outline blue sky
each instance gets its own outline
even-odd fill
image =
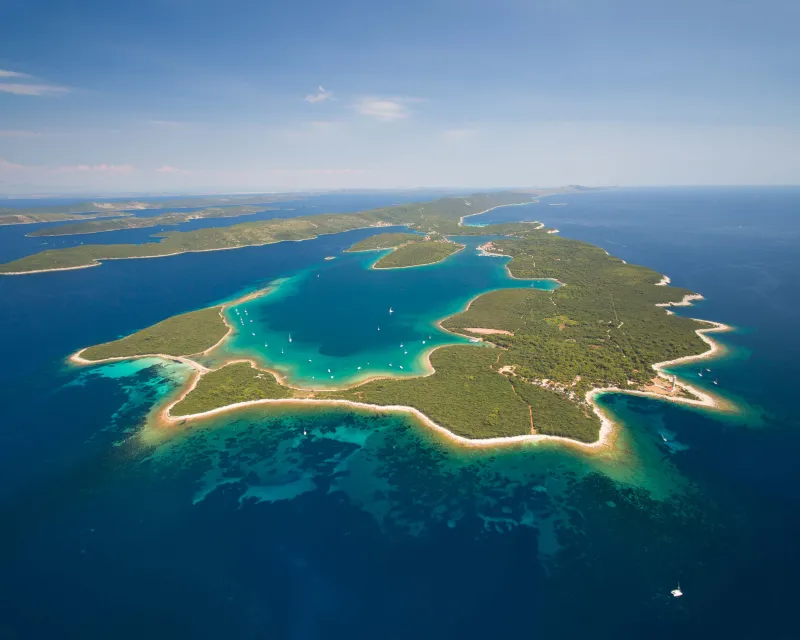
[[[434,0],[420,1],[306,0],[262,1],[156,0],[122,1],[0,0],[0,193],[243,191],[319,188],[446,186],[540,186],[570,183],[636,185],[693,184],[797,184],[800,179],[800,5],[797,1],[647,0]]]

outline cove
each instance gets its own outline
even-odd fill
[[[467,248],[437,264],[403,269],[373,269],[371,265],[388,252],[339,253],[335,258],[303,270],[277,283],[269,294],[226,309],[227,320],[235,330],[214,358],[250,358],[284,376],[286,384],[303,388],[323,389],[338,388],[379,376],[410,377],[428,373],[427,355],[434,348],[445,345],[469,343],[469,339],[440,329],[437,322],[464,309],[471,299],[489,291],[508,288],[534,288],[550,292],[560,286],[552,280],[521,280],[512,278],[505,267],[510,258],[481,255],[480,245],[496,237],[453,237]]]

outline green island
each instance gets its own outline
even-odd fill
[[[280,385],[272,373],[255,368],[248,362],[235,362],[203,375],[194,389],[171,408],[170,412],[173,417],[182,417],[205,412],[228,405],[270,398],[281,399],[293,397],[293,391]]]
[[[382,250],[395,248],[412,241],[420,239],[420,235],[408,232],[399,232],[397,233],[383,233],[374,235],[364,239],[356,243],[344,251],[348,252],[356,252]]]
[[[106,218],[132,217],[134,214],[123,212],[114,211],[110,212],[86,213],[36,213],[32,211],[27,212],[8,209],[0,208],[0,225],[6,225],[29,224],[64,221],[79,220],[90,220]]]
[[[446,239],[436,240],[427,238],[420,241],[409,242],[398,247],[379,259],[372,267],[376,269],[406,268],[434,264],[443,260],[464,248],[464,245],[456,243]]]
[[[193,355],[205,351],[220,341],[228,333],[228,328],[220,314],[222,306],[215,306],[174,316],[131,335],[114,341],[90,347],[80,352],[80,357],[87,360],[96,361],[112,358],[121,358],[136,357],[145,354],[162,354],[176,357]]]
[[[401,233],[383,233],[361,240],[345,251],[352,252],[370,251],[392,249],[390,253],[382,257],[374,264],[372,268],[381,269],[403,268],[427,265],[439,262],[462,249],[464,245],[458,244],[444,237],[434,239],[430,236],[422,236],[417,233],[399,232]]]
[[[670,314],[658,307],[691,296],[687,289],[657,285],[662,276],[650,269],[625,263],[593,245],[555,235],[530,224],[500,225],[474,229],[457,226],[466,205],[455,206],[450,198],[443,207],[436,202],[406,207],[411,217],[423,210],[429,223],[451,228],[460,235],[472,231],[506,238],[484,244],[483,251],[511,256],[507,267],[514,277],[529,279],[553,278],[564,285],[553,291],[514,289],[491,291],[474,299],[466,310],[441,321],[442,328],[474,338],[479,335],[483,344],[441,346],[428,354],[432,373],[416,378],[383,378],[332,391],[283,387],[271,373],[253,368],[248,362],[224,366],[210,371],[199,365],[200,378],[195,388],[170,410],[171,416],[189,416],[233,404],[264,399],[296,398],[349,401],[379,406],[397,405],[415,408],[438,425],[463,438],[478,439],[528,435],[559,436],[586,443],[596,442],[602,425],[587,392],[606,387],[676,399],[693,398],[688,389],[657,376],[652,364],[705,353],[708,347],[696,331],[714,324]],[[219,306],[176,316],[125,338],[80,352],[85,361],[114,357],[128,358],[158,353],[186,357],[206,350],[221,341],[227,330]],[[315,217],[316,231],[375,223],[376,213]],[[390,239],[379,235],[353,245],[350,250],[374,250],[389,242],[405,248],[409,234],[395,234]],[[393,208],[381,210],[379,224],[401,223],[402,217]],[[308,219],[301,219],[291,233],[310,232]],[[435,241],[415,241],[410,246],[440,244]],[[235,234],[236,226],[221,230]]]
[[[154,216],[140,217],[127,214],[123,217],[110,219],[85,221],[37,230],[27,235],[33,237],[44,237],[87,234],[118,230],[177,225],[197,219],[236,217],[246,215],[250,215],[264,211],[274,210],[274,207],[247,205],[235,205],[222,207],[209,207],[198,211],[186,212],[172,212]]]
[[[444,198],[431,202],[399,205],[350,214],[326,214],[283,219],[273,219],[184,232],[174,231],[156,235],[157,242],[141,244],[88,244],[62,249],[48,250],[0,265],[0,274],[18,274],[95,266],[107,259],[152,258],[191,252],[230,249],[288,241],[304,240],[319,236],[362,228],[388,226],[404,226],[427,233],[480,235],[484,233],[480,228],[461,227],[459,221],[465,215],[471,215],[498,206],[531,202],[535,197],[536,193],[499,192],[473,195],[466,198]],[[513,225],[499,225],[492,229],[501,232],[531,225],[517,224]]]
[[[0,225],[24,224],[76,220],[87,220],[105,217],[132,216],[131,211],[161,209],[201,208],[215,206],[236,206],[272,203],[287,200],[301,199],[302,194],[263,194],[242,196],[201,196],[178,198],[156,201],[86,201],[68,205],[16,208],[0,207]]]

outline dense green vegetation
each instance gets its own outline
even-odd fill
[[[262,194],[258,195],[196,196],[153,201],[86,201],[68,205],[15,208],[0,207],[0,224],[18,224],[34,222],[45,222],[63,220],[83,220],[100,217],[131,215],[123,212],[141,210],[195,208],[217,206],[264,204],[287,200],[301,199],[301,194]]]
[[[601,386],[638,387],[653,378],[651,364],[704,351],[707,347],[694,331],[700,327],[695,320],[667,314],[654,304],[679,299],[689,292],[683,289],[653,286],[661,277],[650,269],[626,264],[592,245],[540,232],[528,232],[524,237],[495,242],[496,249],[514,257],[508,266],[514,276],[524,278],[555,278],[568,284],[551,293],[529,289],[491,292],[475,300],[468,311],[449,318],[442,324],[445,328],[457,330],[467,327],[487,327],[514,331],[514,336],[491,336],[491,340],[507,349],[500,360],[502,365],[514,365],[519,376],[531,380],[550,380],[580,395],[590,388]]]
[[[371,236],[356,243],[345,251],[353,252],[378,250],[393,248],[414,240],[419,240],[421,235],[407,232],[400,232],[396,233],[384,233]]]
[[[477,229],[478,234],[507,234],[507,239],[495,241],[493,250],[511,256],[508,269],[518,278],[554,278],[567,285],[550,292],[528,288],[490,292],[474,300],[469,309],[446,320],[442,326],[454,331],[475,327],[509,330],[514,334],[483,336],[503,349],[466,345],[442,347],[430,355],[435,374],[419,378],[389,379],[368,382],[348,390],[315,393],[315,398],[339,398],[379,405],[413,406],[452,432],[472,439],[537,433],[563,436],[586,442],[596,441],[601,423],[585,401],[586,391],[599,387],[640,388],[653,378],[652,364],[704,351],[707,345],[694,333],[699,325],[694,320],[664,313],[656,304],[678,300],[690,291],[672,287],[656,287],[661,275],[649,269],[626,264],[593,245],[549,234],[530,225],[518,224]],[[368,225],[405,222],[418,227],[422,222],[462,234],[468,229],[456,225],[466,206],[487,209],[491,197],[471,196],[468,200],[452,198],[361,213],[258,222],[196,232],[167,234],[161,244],[144,247],[199,247],[240,246],[340,231]],[[177,316],[124,339],[85,351],[88,359],[149,353],[185,355],[202,351],[218,341],[226,331],[217,308]],[[245,367],[227,367],[205,375],[184,402],[200,403],[180,410],[185,415],[224,405],[266,397],[291,397],[294,392],[279,385],[273,377]],[[380,260],[378,266],[405,266],[442,259],[460,246],[443,240],[408,240],[417,234],[382,234],[369,239],[365,247],[375,249],[390,241],[398,248]],[[500,200],[521,197],[497,193]],[[423,229],[436,238],[438,231]]]
[[[539,434],[567,437],[584,442],[593,442],[597,440],[601,424],[599,418],[588,405],[572,401],[562,395],[547,389],[512,378],[512,382],[517,393],[531,407],[535,431]]]
[[[440,262],[463,248],[465,246],[444,240],[439,241],[429,240],[405,243],[382,257],[374,264],[374,268],[379,269],[402,268],[426,265]]]
[[[498,360],[502,352],[496,349],[467,345],[441,347],[432,353],[431,361],[436,373],[424,378],[373,381],[348,390],[316,394],[320,398],[333,397],[379,405],[403,405],[417,408],[438,424],[458,435],[474,439],[532,434],[532,428],[539,434],[561,435],[588,442],[596,441],[601,423],[588,406],[582,406],[563,396],[498,372]]]
[[[211,207],[198,211],[186,212],[173,212],[155,216],[129,216],[107,220],[95,220],[40,229],[28,235],[46,237],[53,236],[86,234],[128,229],[176,225],[196,219],[233,217],[254,214],[271,208],[262,206],[242,205],[241,206]]]
[[[224,337],[228,329],[220,315],[220,307],[212,307],[175,316],[119,340],[87,348],[80,356],[88,360],[99,360],[115,357],[130,357],[151,354],[161,354],[179,356],[199,353],[211,347]]]
[[[498,356],[499,350],[469,345],[457,345],[438,349],[431,354],[431,361],[436,373],[426,377],[396,380],[386,379],[369,382],[349,390],[319,393],[318,398],[338,398],[378,405],[403,405],[415,407],[437,423],[458,435],[473,438],[482,438],[530,434],[530,412],[527,405],[515,392],[510,381],[490,368]]]
[[[237,362],[203,375],[195,388],[182,400],[171,409],[171,415],[178,417],[200,413],[224,406],[254,400],[291,397],[293,392],[278,383],[273,374],[253,368],[249,362]]]
[[[375,220],[364,214],[346,214],[342,215],[323,215],[242,223],[226,227],[202,229],[188,232],[170,232],[157,236],[164,238],[161,242],[136,245],[132,244],[84,245],[57,250],[50,250],[22,258],[0,266],[0,273],[8,273],[90,266],[106,259],[155,257],[187,252],[237,248],[283,241],[308,239],[321,234],[335,233],[375,225]]]
[[[530,201],[533,196],[527,193],[500,192],[487,194],[478,194],[464,198],[445,198],[426,203],[401,205],[352,214],[330,214],[242,223],[225,227],[204,229],[187,232],[168,232],[155,237],[163,238],[158,242],[137,245],[123,244],[94,245],[90,244],[56,250],[49,250],[0,265],[0,273],[20,273],[43,270],[92,266],[105,259],[156,257],[186,252],[234,248],[267,244],[280,241],[309,239],[321,235],[374,226],[402,225],[432,233],[485,234],[481,228],[458,227],[462,215],[479,212],[494,206]],[[524,228],[529,225],[499,225],[492,232],[501,233]]]
[[[12,213],[13,210],[0,208],[0,225],[28,224],[76,220],[88,220],[112,217],[116,218],[121,216],[126,218],[133,215],[129,213],[111,212],[106,213],[84,214],[56,213]]]

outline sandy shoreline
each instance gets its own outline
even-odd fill
[[[526,202],[505,204],[503,205],[498,205],[482,211],[470,214],[467,214],[459,218],[458,226],[462,227],[465,226],[463,222],[466,218],[484,214],[490,211],[504,207],[519,206],[534,204],[536,204],[539,197],[546,197],[544,196],[536,196],[531,200]]]
[[[396,267],[379,267],[375,265],[386,256],[381,256],[368,268],[376,270],[390,270],[407,269],[428,266],[443,262],[448,259],[457,254],[466,248],[466,245],[450,241],[449,243],[457,245],[459,248],[452,253],[437,261],[419,264]],[[392,251],[385,255],[389,255],[401,247],[406,245],[404,244],[397,247],[391,247]]]
[[[620,427],[604,413],[597,402],[597,398],[607,393],[619,393],[639,396],[687,405],[724,410],[731,408],[723,401],[682,381],[675,383],[695,397],[690,398],[661,395],[647,391],[622,389],[615,387],[594,388],[586,393],[585,399],[602,423],[596,442],[586,443],[564,437],[539,434],[477,439],[471,439],[456,434],[434,421],[417,408],[404,405],[376,405],[347,400],[312,398],[262,399],[230,404],[197,414],[171,416],[171,410],[195,389],[204,375],[235,363],[247,362],[256,370],[272,374],[283,387],[303,393],[325,392],[352,389],[375,380],[386,379],[400,379],[406,376],[388,375],[377,375],[361,379],[343,387],[319,389],[296,387],[286,383],[286,377],[279,372],[260,365],[254,358],[236,358],[224,361],[218,368],[210,369],[189,357],[164,354],[146,354],[128,357],[116,357],[93,361],[80,356],[88,347],[70,355],[69,360],[78,366],[152,357],[185,364],[194,370],[192,382],[182,390],[179,396],[159,411],[159,418],[168,424],[200,419],[258,405],[298,405],[311,404],[349,407],[379,412],[401,412],[413,415],[424,424],[450,441],[466,447],[483,448],[531,443],[555,442],[586,451],[594,451],[612,446]],[[704,352],[653,364],[652,368],[664,379],[672,379],[664,370],[669,366],[711,358],[723,352],[723,347],[706,334],[732,330],[729,326],[721,323],[692,318],[708,325],[695,330],[697,335],[710,347]],[[224,314],[226,308],[263,296],[276,288],[272,286],[221,304],[219,313],[228,330],[218,342],[201,353],[206,356],[222,345],[235,330]],[[683,307],[692,305],[694,301],[704,299],[701,294],[686,294],[681,300],[656,304],[672,314],[668,307]],[[442,322],[468,310],[473,302],[488,292],[483,292],[470,299],[462,311],[436,321],[435,326],[442,331],[468,339],[475,337],[443,328]],[[430,361],[431,354],[437,349],[453,345],[445,344],[428,349],[419,355],[425,372],[419,378],[436,373]],[[464,328],[464,330],[480,334],[514,334],[510,331],[486,328]]]
[[[477,334],[488,335],[498,334],[514,336],[514,333],[510,331],[499,329],[483,328],[465,327],[464,330]]]
[[[202,253],[206,252],[236,250],[244,248],[265,246],[282,242],[301,242],[315,239],[323,235],[334,235],[338,233],[344,233],[345,231],[337,231],[335,232],[319,234],[308,238],[303,238],[296,240],[278,240],[271,242],[239,245],[231,247],[224,247],[209,249],[203,249],[180,251],[170,253],[147,256],[138,256],[112,257],[95,259],[89,264],[76,266],[13,272],[0,272],[0,276],[20,276],[33,274],[66,271],[96,267],[101,266],[103,262],[115,260],[151,259],[176,256],[191,253]],[[347,231],[394,226],[404,226],[402,225],[391,225],[380,222],[375,224],[346,230]]]

